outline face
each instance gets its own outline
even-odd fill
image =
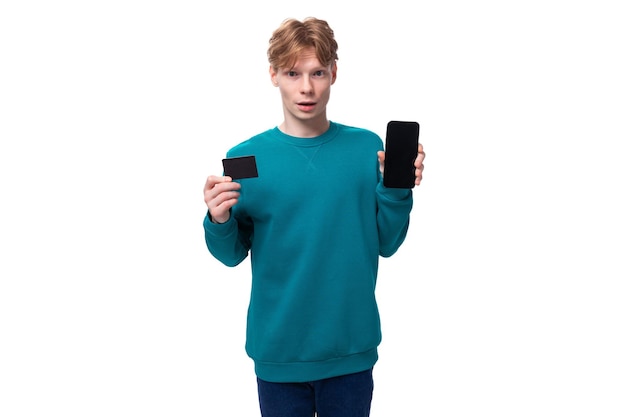
[[[270,67],[270,73],[273,84],[279,88],[281,94],[286,123],[306,123],[315,122],[326,123],[326,107],[330,97],[330,88],[336,78],[336,64],[325,66],[321,65],[312,48],[305,51],[300,55],[292,68],[284,68],[277,71]]]

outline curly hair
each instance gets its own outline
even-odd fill
[[[292,18],[284,20],[280,26],[274,31],[269,41],[269,46],[267,54],[270,65],[275,69],[286,68],[291,68],[295,63],[300,53],[305,49],[313,47],[317,58],[323,66],[329,65],[335,62],[338,58],[337,51],[338,45],[334,37],[334,32],[330,27],[326,21],[312,17],[309,17],[301,21]]]

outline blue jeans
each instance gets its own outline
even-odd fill
[[[373,384],[372,369],[362,372],[315,381],[300,383],[278,383],[268,382],[257,378],[260,409],[263,417],[313,417],[316,412],[318,417],[369,417],[373,391]]]

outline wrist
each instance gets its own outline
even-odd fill
[[[209,209],[207,212],[207,215],[211,223],[216,224],[223,224],[227,222],[230,218],[230,215],[224,220],[222,221],[215,219],[211,214]],[[228,213],[230,214],[230,212]]]

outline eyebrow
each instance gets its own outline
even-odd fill
[[[327,71],[329,70],[329,66],[325,66],[321,65],[316,67],[311,68],[312,71],[318,71],[322,70]],[[285,71],[291,71],[296,70],[297,67],[294,65],[289,68],[286,68]]]

